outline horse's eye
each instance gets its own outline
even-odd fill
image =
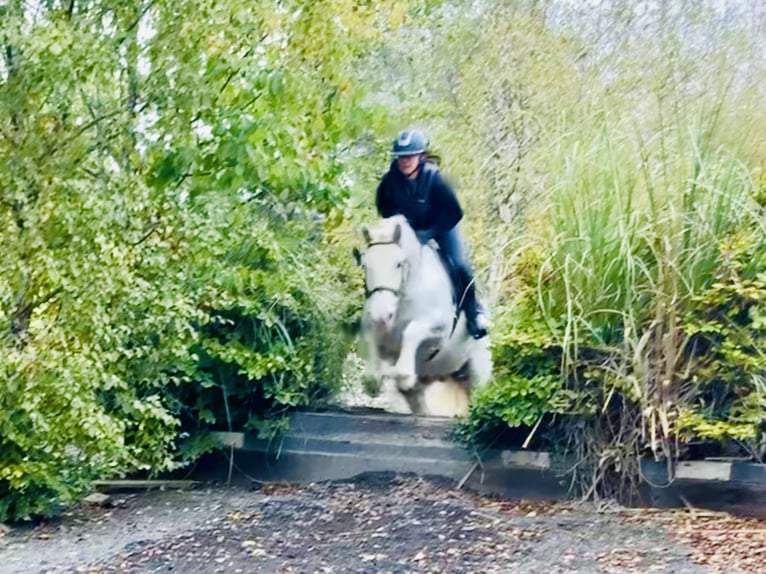
[[[405,262],[401,261],[397,263],[397,269],[401,269],[404,265],[404,263]]]

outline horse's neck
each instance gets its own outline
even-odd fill
[[[405,223],[401,235],[400,244],[404,249],[411,266],[418,265],[419,261],[422,257],[423,251],[426,246],[421,243],[413,229],[409,225]]]

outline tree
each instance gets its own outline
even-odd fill
[[[316,342],[346,317],[343,286],[334,267],[328,267],[325,232],[337,223],[337,206],[348,192],[341,178],[348,148],[375,120],[359,103],[366,90],[354,81],[359,56],[380,38],[399,2],[225,2],[152,0],[134,3],[70,0],[30,4],[15,0],[0,7],[0,240],[5,248],[0,266],[0,520],[50,512],[82,491],[93,476],[171,468],[180,420],[221,420],[220,396],[237,395],[249,410],[247,395],[264,401],[252,414],[265,417],[273,405],[296,405],[323,388],[338,363],[342,342],[327,354],[317,353]],[[211,384],[216,391],[212,404],[197,400]]]

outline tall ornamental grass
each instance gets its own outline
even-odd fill
[[[655,130],[643,130],[611,110],[594,114],[556,140],[548,152],[552,184],[536,216],[547,222],[538,235],[530,238],[530,248],[544,254],[538,270],[537,295],[539,309],[562,355],[562,372],[568,388],[575,390],[570,412],[591,415],[597,437],[574,441],[582,459],[591,458],[594,466],[614,470],[646,449],[669,461],[677,459],[679,447],[679,417],[697,404],[703,389],[697,384],[698,336],[684,327],[688,317],[696,311],[700,297],[714,284],[727,255],[721,248],[731,236],[744,229],[763,228],[763,218],[755,201],[749,174],[734,152],[716,143],[717,108],[693,118],[678,112],[672,123],[658,123]]]

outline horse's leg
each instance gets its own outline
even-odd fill
[[[364,365],[363,380],[372,382],[376,387],[380,388],[384,373],[391,368],[391,362],[382,358],[378,342],[372,329],[363,327],[363,332],[359,342],[359,349],[360,355],[364,360]]]
[[[412,406],[406,395],[400,391],[394,379],[384,375],[381,382],[383,396],[386,402],[386,411],[401,414],[419,414],[411,408]]]
[[[363,379],[373,379],[379,386],[380,382],[380,376],[382,371],[381,364],[381,359],[377,344],[373,336],[366,334],[362,337],[360,350],[365,361]]]
[[[423,341],[433,333],[433,325],[429,322],[414,320],[409,323],[403,331],[401,348],[398,360],[393,370],[393,374],[397,381],[398,387],[403,391],[411,390],[417,384],[416,363],[416,354]]]
[[[485,338],[475,342],[475,346],[471,354],[468,364],[468,374],[469,384],[473,390],[485,386],[492,376],[492,371],[493,367],[491,350],[488,338]]]

